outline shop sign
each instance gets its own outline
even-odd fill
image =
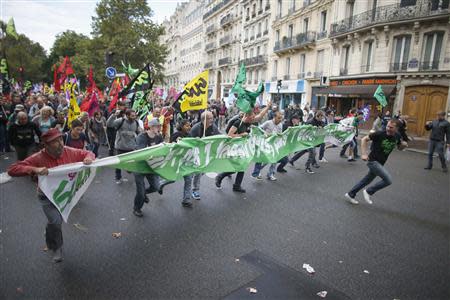
[[[394,85],[398,84],[396,79],[388,78],[363,78],[361,79],[352,79],[338,80],[334,80],[330,81],[330,86],[347,86],[366,85]]]

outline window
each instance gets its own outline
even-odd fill
[[[323,11],[322,10],[321,15],[320,32],[326,32],[326,25],[327,11]]]
[[[289,25],[288,30],[288,38],[291,39],[293,35],[293,25],[291,25],[293,24]]]
[[[253,56],[253,48],[251,48],[250,51],[250,58],[254,57]]]
[[[273,64],[273,77],[277,78],[275,77],[277,77],[277,72],[278,62],[276,59]]]
[[[401,0],[400,3],[400,7],[404,7],[417,5],[416,4],[416,0]]]
[[[248,6],[246,9],[246,18],[250,18],[250,9]]]
[[[246,49],[244,52],[244,59],[248,59],[247,58],[248,51]]]
[[[316,71],[318,74],[319,72],[321,77],[323,72],[324,58],[324,51],[326,50],[319,50],[317,53]]]
[[[263,47],[263,54],[267,54],[267,44],[264,44]]]
[[[268,23],[269,23],[267,18],[265,21],[265,31],[268,31]]]
[[[363,63],[363,71],[368,72],[372,70],[373,56],[373,41],[367,41],[369,42],[365,42],[364,48],[364,52],[365,52],[363,55],[365,61]]]
[[[348,65],[350,53],[350,46],[345,46],[344,48],[343,46],[342,53],[343,51],[341,58],[342,56],[341,70],[340,75],[347,75],[348,71]]]
[[[350,18],[353,17],[354,9],[354,1],[349,1],[348,3],[347,1],[346,8],[346,18]]]
[[[256,50],[256,56],[259,56],[260,54],[260,46],[258,46]]]
[[[259,0],[259,9],[260,11],[263,10],[263,0]]]
[[[291,0],[291,6],[290,7],[292,11],[295,11],[295,4],[296,0]]]
[[[394,37],[394,43],[393,47],[394,51],[393,60],[391,68],[392,71],[405,70],[407,69],[407,63],[408,65],[410,46],[411,40],[411,36],[396,36],[398,37]]]
[[[290,73],[290,58],[288,58],[290,57],[286,58],[286,67],[285,71],[286,75],[288,75],[289,77]]]
[[[258,34],[261,35],[262,28],[262,24],[260,23],[258,23]]]
[[[280,31],[278,30],[276,30],[276,41],[279,42],[280,40]]]
[[[423,57],[422,68],[423,70],[432,69],[438,69],[443,40],[444,32],[431,32],[433,33],[428,33],[424,35]]]
[[[253,8],[252,15],[255,15],[256,13],[256,4],[257,3],[253,4]]]
[[[306,57],[305,54],[301,54],[300,57],[300,70],[301,78],[305,77],[304,76],[305,70]]]
[[[249,32],[248,27],[245,31],[245,40],[248,40],[249,34]]]
[[[309,25],[309,19],[307,18],[306,17],[303,21],[303,32],[306,33],[307,33]]]
[[[282,0],[278,0],[277,13],[278,18],[281,18],[282,14]]]

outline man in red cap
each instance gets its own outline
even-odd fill
[[[95,157],[93,153],[88,151],[64,146],[62,134],[58,129],[52,128],[41,136],[41,140],[44,144],[44,149],[22,161],[18,161],[8,168],[8,174],[11,176],[24,176],[31,175],[35,177],[38,175],[48,175],[48,168],[52,168],[61,165],[78,162],[82,162],[87,165],[91,164]],[[38,197],[48,221],[46,229],[46,242],[48,249],[53,250],[54,254],[53,258],[54,262],[60,262],[63,260],[62,255],[62,247],[63,243],[62,232],[62,217],[58,210],[39,188],[38,191]]]

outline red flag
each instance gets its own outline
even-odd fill
[[[72,65],[68,56],[67,55],[64,59],[63,63],[59,66],[58,71],[58,73],[62,74],[66,76],[73,74],[74,74],[74,72],[72,66]]]
[[[120,89],[120,84],[119,77],[117,80],[113,81],[109,95],[113,98],[112,99],[108,108],[108,111],[111,112],[115,107],[119,99],[119,94],[121,87]]]
[[[60,82],[58,78],[57,68],[56,64],[52,67],[54,67],[54,88],[56,92],[60,92],[61,90]]]

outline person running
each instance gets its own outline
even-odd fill
[[[95,158],[93,153],[85,150],[76,149],[69,147],[64,147],[62,134],[57,128],[53,128],[42,134],[41,139],[44,144],[44,149],[38,152],[22,161],[18,161],[10,166],[7,171],[9,176],[13,176],[44,175],[48,175],[48,168],[52,168],[61,165],[78,162],[82,162],[87,165],[91,164]],[[63,258],[62,248],[63,244],[62,227],[62,217],[58,210],[42,191],[38,188],[38,197],[48,221],[45,232],[47,248],[53,251],[53,262],[61,262]]]
[[[317,168],[321,167],[317,164],[316,157],[316,152],[315,147],[313,147],[297,152],[289,161],[290,165],[294,167],[296,166],[294,164],[296,160],[297,160],[301,157],[306,153],[308,153],[308,159],[305,165],[305,172],[308,174],[314,174],[314,172],[311,168],[311,166]],[[324,115],[324,111],[320,110],[316,112],[314,117],[310,119],[306,122],[307,125],[311,125],[315,127],[320,127],[321,129],[325,125],[323,121]]]
[[[85,149],[87,144],[87,140],[86,136],[84,132],[84,127],[81,121],[77,119],[76,119],[72,121],[71,125],[71,129],[70,131],[65,133],[64,136],[64,145],[70,147],[78,149]]]
[[[386,126],[385,131],[378,131],[362,138],[361,142],[362,160],[368,161],[367,165],[369,169],[368,174],[357,183],[345,196],[351,204],[356,204],[360,203],[355,198],[357,193],[362,189],[368,185],[378,176],[382,179],[381,180],[367,189],[363,189],[363,197],[368,204],[372,204],[371,196],[380,190],[392,184],[392,178],[384,166],[390,154],[396,146],[400,151],[407,147],[407,143],[399,140],[398,129],[399,124],[397,120],[391,119]],[[369,140],[372,141],[371,151],[367,156],[368,144]]]
[[[231,127],[227,133],[229,137],[246,137],[250,133],[250,129],[253,123],[260,121],[268,111],[271,106],[271,102],[269,102],[267,106],[257,115],[255,116],[254,112],[252,111],[243,115],[242,120],[239,118],[234,121]],[[242,171],[236,173],[235,182],[233,186],[233,191],[243,193],[247,192],[242,187],[242,183],[245,173]],[[236,172],[225,172],[217,175],[215,179],[215,184],[218,189],[222,189],[221,185],[223,178]]]
[[[425,169],[430,170],[432,169],[433,159],[433,154],[436,150],[440,159],[443,172],[447,173],[448,171],[446,162],[444,154],[445,144],[447,144],[447,147],[450,147],[450,124],[445,118],[446,113],[443,111],[437,113],[437,120],[426,122],[425,129],[429,132],[431,129],[430,136],[428,152],[428,163]]]
[[[133,214],[138,217],[143,217],[142,208],[144,203],[148,203],[148,199],[145,194],[148,193],[159,190],[159,176],[155,174],[150,174],[134,173],[136,188],[136,193],[135,197],[134,202]],[[137,137],[136,142],[136,150],[142,149],[163,143],[163,138],[160,131],[161,129],[161,125],[157,119],[151,119],[147,124],[145,132],[140,133]],[[148,189],[145,188],[145,179],[146,177],[150,185]]]
[[[266,135],[270,135],[279,134],[282,132],[282,126],[283,114],[277,110],[274,115],[273,119],[265,122],[259,127],[265,131]],[[261,171],[266,165],[262,163],[255,163],[254,169],[251,176],[255,179],[262,180]],[[277,163],[271,163],[267,175],[267,179],[271,181],[275,181],[278,179],[274,176],[275,172]]]

